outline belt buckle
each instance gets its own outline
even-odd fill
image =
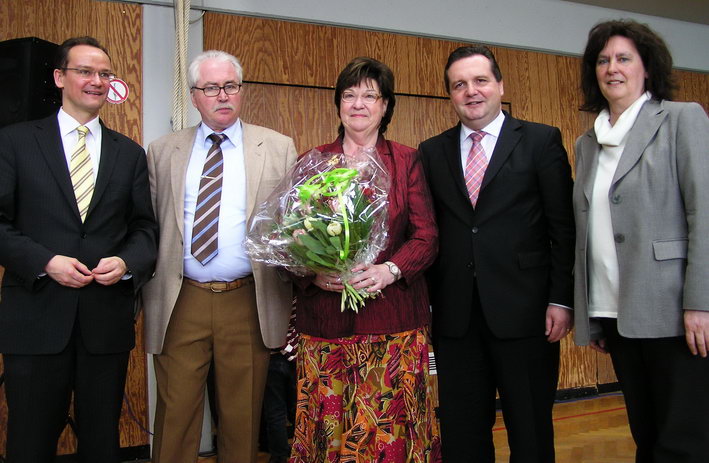
[[[215,284],[219,284],[215,282],[210,282],[209,286],[211,291],[214,293],[220,293],[224,292],[224,289],[222,289],[215,287]]]

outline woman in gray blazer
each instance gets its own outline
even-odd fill
[[[610,354],[625,397],[631,431],[637,446],[636,463],[706,463],[709,453],[709,233],[709,118],[697,103],[670,102],[675,85],[672,76],[672,58],[663,40],[646,26],[629,20],[603,22],[591,30],[582,61],[583,110],[599,113],[593,128],[577,139],[574,205],[577,230],[575,280],[575,342]]]

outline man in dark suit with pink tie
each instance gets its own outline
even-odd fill
[[[445,84],[460,124],[422,143],[419,148],[434,201],[440,240],[439,255],[430,272],[434,343],[439,374],[441,427],[444,461],[451,463],[467,462],[488,463],[496,460],[491,430],[495,422],[496,389],[499,393],[513,462],[549,463],[554,461],[552,410],[558,378],[559,340],[567,334],[571,321],[574,227],[571,200],[572,184],[571,171],[558,128],[516,119],[500,109],[504,89],[501,72],[493,54],[487,47],[471,46],[458,48],[450,56],[444,72]]]

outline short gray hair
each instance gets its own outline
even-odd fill
[[[188,70],[188,86],[190,89],[195,86],[200,79],[200,65],[206,60],[211,59],[215,59],[220,61],[227,62],[234,66],[238,79],[238,83],[242,83],[243,79],[243,70],[239,60],[234,56],[221,50],[210,50],[200,53],[190,64]]]

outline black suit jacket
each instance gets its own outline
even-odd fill
[[[144,150],[130,139],[103,126],[100,163],[95,188],[85,222],[81,221],[61,141],[56,114],[45,119],[17,124],[0,130],[0,265],[5,267],[0,304],[0,352],[14,354],[46,354],[60,352],[68,344],[77,315],[86,349],[94,353],[128,352],[134,345],[134,304],[136,291],[152,276],[157,250],[157,227],[151,204],[146,162]],[[75,257],[92,270],[101,258],[117,255],[124,260],[133,277],[110,286],[93,283],[79,289],[63,287],[47,276],[39,277],[50,259],[57,254]]]
[[[422,143],[419,147],[433,198],[439,230],[439,256],[429,273],[432,292],[433,332],[447,336],[462,336],[468,328],[475,289],[473,282],[475,277],[483,312],[489,327],[498,338],[512,338],[544,334],[546,307],[551,302],[571,307],[573,299],[572,267],[575,234],[571,199],[572,183],[570,165],[557,128],[515,119],[505,113],[505,120],[483,181],[476,208],[469,201],[460,158],[460,124]]]

